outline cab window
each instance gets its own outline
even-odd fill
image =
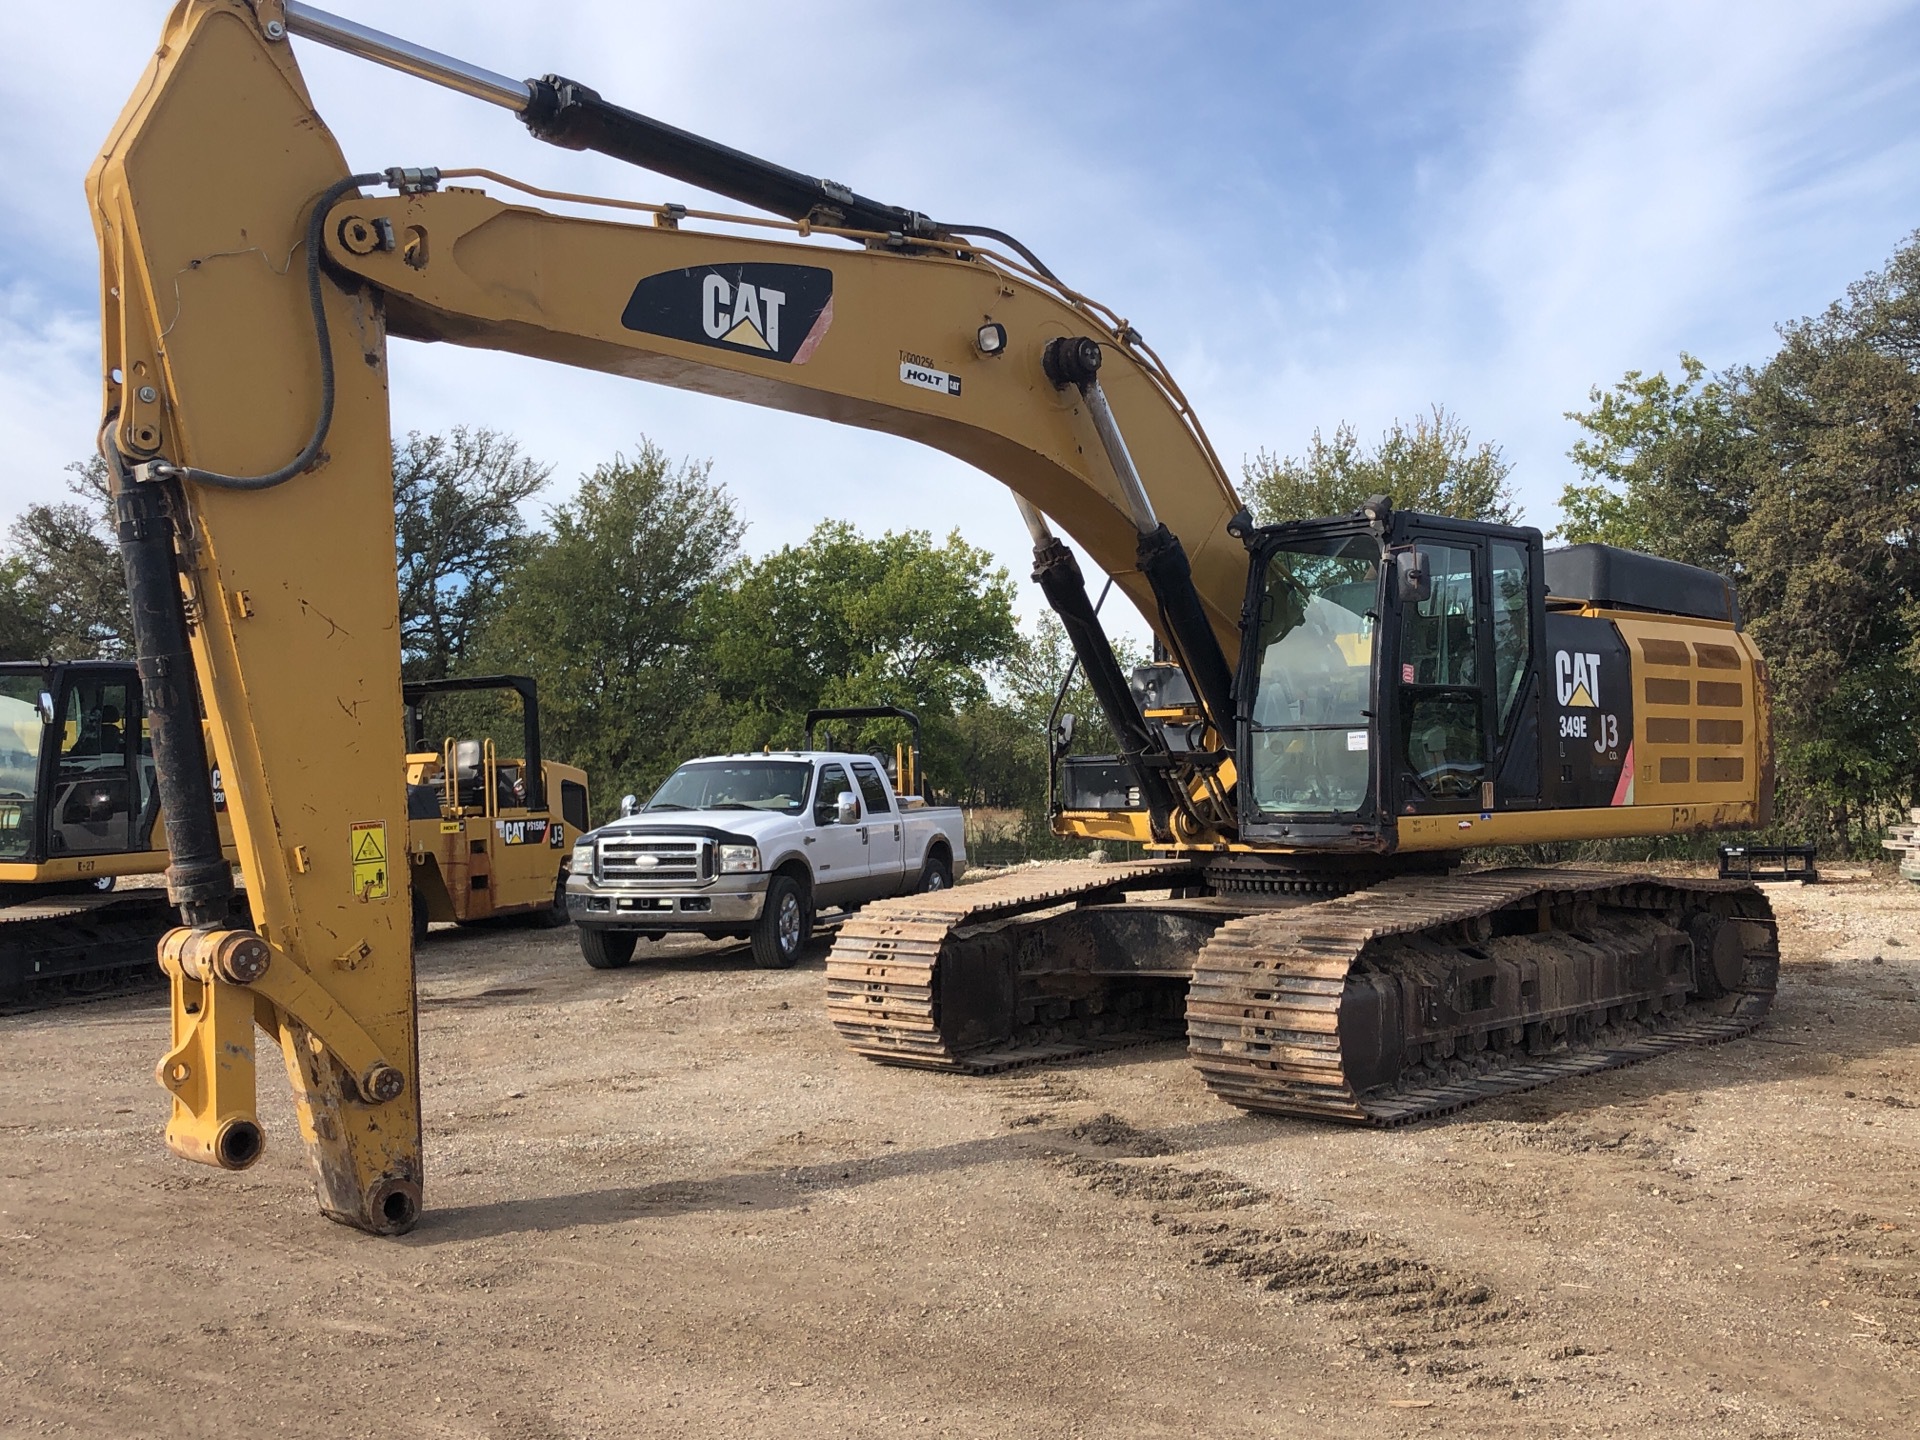
[[[835,823],[839,796],[854,790],[845,769],[837,763],[824,766],[820,773],[814,810],[815,825],[829,825]]]
[[[1487,774],[1478,641],[1479,620],[1475,581],[1476,548],[1423,541],[1417,548],[1426,556],[1431,586],[1428,598],[1404,608],[1401,654],[1401,750],[1404,763],[1426,799],[1457,800],[1474,795]]]
[[[880,776],[876,767],[870,764],[855,763],[853,769],[865,802],[865,809],[869,816],[889,814],[891,809],[885,785]]]

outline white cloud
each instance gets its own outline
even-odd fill
[[[0,292],[0,436],[6,436],[7,462],[1,482],[20,485],[0,523],[35,501],[66,501],[63,467],[91,455],[99,408],[99,330],[93,318],[52,309],[30,289],[18,286]]]
[[[1716,364],[1763,357],[1773,323],[1822,306],[1920,223],[1914,5],[1480,5],[1436,17],[1388,3],[1334,14],[1250,6],[897,7],[875,3],[681,5],[334,0],[334,7],[499,71],[568,73],[632,108],[886,199],[1019,233],[1067,277],[1137,321],[1177,373],[1230,467],[1259,446],[1298,451],[1313,428],[1347,418],[1365,434],[1441,400],[1510,451],[1533,518],[1550,524],[1571,431],[1560,415],[1627,368],[1669,364],[1683,347]],[[741,500],[756,551],[800,538],[823,516],[964,532],[1024,579],[1029,548],[1010,502],[996,483],[905,441],[501,355],[395,342],[394,420],[401,429],[483,422],[507,429],[569,477],[647,434],[671,453],[707,457]],[[8,153],[10,208],[0,215],[0,406],[14,460],[0,480],[0,519],[58,491],[61,465],[89,451],[97,400],[93,247],[79,182],[158,34],[163,8],[152,0],[104,0],[89,10],[82,44],[63,9],[31,6],[12,21],[16,62],[0,73],[0,153]],[[355,166],[485,164],[555,188],[694,202],[694,191],[601,158],[532,143],[507,112],[296,42],[318,104]]]

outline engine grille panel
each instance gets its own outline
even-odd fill
[[[598,839],[596,873],[600,880],[617,883],[665,884],[682,885],[708,881],[714,876],[713,841],[706,838],[641,835],[609,835]]]

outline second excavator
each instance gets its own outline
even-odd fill
[[[260,1154],[253,1061],[255,1025],[280,1042],[325,1214],[381,1234],[414,1224],[423,1183],[407,874],[381,864],[405,821],[386,380],[388,336],[500,349],[889,432],[957,455],[1012,489],[1034,537],[1036,579],[1067,630],[1121,751],[1075,756],[1060,725],[1056,827],[1069,834],[1139,841],[1154,858],[1130,864],[1029,868],[1009,878],[872,904],[843,929],[828,963],[828,1013],[856,1050],[883,1061],[974,1072],[1183,1032],[1205,1083],[1240,1107],[1385,1124],[1751,1028],[1771,1001],[1778,946],[1765,898],[1748,885],[1597,871],[1461,868],[1476,848],[1764,825],[1771,791],[1765,672],[1723,580],[1694,568],[1594,546],[1546,553],[1538,531],[1408,514],[1381,497],[1352,515],[1254,526],[1178,385],[1138,332],[999,231],[882,203],[625,110],[563,76],[516,81],[288,0],[183,0],[88,181],[103,261],[105,431],[181,924],[160,947],[173,987],[173,1044],[158,1072],[174,1101],[167,1141],[180,1155],[236,1169]],[[355,174],[314,109],[294,56],[294,38],[341,48],[512,110],[539,140],[622,159],[755,208],[746,216],[548,192],[491,171],[407,168]],[[1068,537],[1148,619],[1166,659],[1128,676],[1114,660]],[[231,929],[193,696],[203,694],[258,931]],[[498,190],[601,209],[589,220],[497,199]]]

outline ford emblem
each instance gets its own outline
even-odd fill
[[[656,868],[660,863],[659,857],[651,854],[642,854],[634,857],[634,863],[637,868]]]

